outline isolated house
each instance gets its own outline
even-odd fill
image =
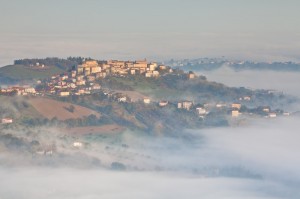
[[[232,103],[231,107],[234,109],[236,109],[240,110],[242,105],[239,103]]]
[[[168,101],[160,101],[159,104],[160,107],[163,107],[168,105]]]
[[[276,118],[277,116],[277,114],[273,112],[268,114],[269,118]]]
[[[240,114],[239,110],[232,110],[231,113],[232,117],[238,117]]]
[[[197,76],[192,72],[190,71],[187,76],[189,80],[190,79],[193,79]]]
[[[118,97],[117,100],[119,102],[126,102],[127,101],[127,97],[125,96],[120,96],[122,97]]]
[[[80,148],[84,145],[83,144],[82,142],[77,142],[79,141],[73,143],[73,147]]]
[[[13,119],[11,118],[3,118],[1,121],[2,124],[8,124],[13,123]]]
[[[268,113],[270,112],[270,107],[262,107],[262,111]]]
[[[144,98],[143,101],[145,104],[149,104],[151,102],[150,98]]]
[[[199,115],[206,115],[207,114],[207,110],[206,109],[201,107],[197,107],[196,110]]]

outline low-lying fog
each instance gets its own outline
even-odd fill
[[[247,87],[257,89],[273,89],[284,92],[284,94],[296,95],[300,97],[300,91],[299,87],[300,79],[300,72],[288,72],[265,70],[260,71],[254,70],[250,70],[236,71],[226,66],[224,66],[219,69],[211,71],[197,71],[198,74],[202,74],[206,76],[210,81],[214,81],[223,83],[226,85],[236,87]]]
[[[64,199],[75,198],[182,198],[293,198],[300,198],[300,161],[299,146],[300,135],[297,129],[299,118],[284,118],[271,120],[258,121],[256,125],[246,127],[230,128],[219,128],[206,130],[185,132],[191,138],[168,138],[141,136],[134,136],[130,133],[123,136],[122,140],[132,146],[131,151],[149,156],[160,168],[156,170],[132,171],[114,171],[102,169],[78,169],[62,167],[57,168],[30,166],[22,167],[22,163],[14,168],[1,167],[0,172],[0,193],[1,199],[21,198],[60,198]],[[6,159],[1,158],[1,162]]]
[[[121,140],[129,146],[128,151],[134,156],[149,157],[149,161],[145,161],[145,158],[135,157],[134,161],[147,168],[147,164],[156,164],[156,169],[117,171],[102,169],[90,168],[78,169],[60,166],[54,168],[46,166],[23,166],[21,161],[19,165],[10,168],[2,166],[0,170],[0,199],[21,199],[33,198],[54,199],[133,198],[210,198],[214,199],[223,198],[237,199],[244,198],[277,198],[287,198],[296,199],[300,198],[300,148],[299,117],[290,117],[269,119],[265,118],[253,121],[246,126],[222,128],[214,128],[195,131],[188,130],[182,133],[187,136],[175,138],[140,136],[129,132],[122,135]],[[211,73],[207,75],[210,80],[220,81],[231,86],[243,86],[248,87],[277,89],[300,96],[296,88],[300,81],[299,74],[282,75],[277,72],[274,76],[269,73],[239,72],[241,73],[217,71],[215,74]],[[0,153],[0,164],[2,165],[9,157]]]

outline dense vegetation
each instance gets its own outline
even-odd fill
[[[54,58],[36,59],[24,59],[16,60],[14,61],[14,65],[23,65],[25,66],[36,65],[37,62],[40,65],[51,66],[55,66],[61,69],[66,70],[67,70],[78,65],[79,64],[81,64],[83,60],[83,58],[79,57],[70,57],[66,59],[64,59],[53,57]]]

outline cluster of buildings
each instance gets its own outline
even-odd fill
[[[81,85],[85,84],[85,80],[89,82],[101,78],[103,78],[109,75],[113,76],[117,76],[138,75],[142,75],[145,77],[158,77],[162,74],[169,73],[173,73],[173,69],[168,66],[160,65],[156,62],[152,62],[148,63],[147,60],[135,61],[123,61],[115,60],[101,61],[99,62],[94,60],[85,61],[83,64],[77,66],[77,69],[72,71],[72,77],[76,77],[78,80],[77,85]],[[196,76],[193,72],[189,72],[187,75],[188,78],[191,79],[195,78]]]
[[[224,110],[233,118],[237,118],[241,116],[241,115],[245,113],[250,115],[255,114],[261,115],[267,118],[275,118],[279,115],[288,116],[291,114],[288,112],[280,112],[280,110],[275,111],[273,110],[268,106],[262,106],[255,108],[257,109],[249,110],[242,110],[242,104],[240,103],[220,103],[212,104],[208,103],[202,104],[195,104],[194,102],[190,101],[182,101],[174,103],[167,101],[161,101],[157,103],[159,107],[165,107],[169,105],[171,105],[176,106],[178,110],[182,109],[180,110],[192,111],[196,112],[199,117],[204,118],[208,113],[213,112],[220,112],[218,111],[224,112]],[[246,96],[242,98],[240,98],[247,101],[251,99],[250,97]]]
[[[28,86],[18,86],[0,89],[2,95],[3,94],[9,95],[12,93],[19,95],[40,95],[44,94],[57,95],[63,97],[71,95],[85,95],[90,94],[93,92],[101,90],[104,94],[118,102],[133,102],[129,96],[121,93],[107,92],[103,90],[97,80],[110,76],[120,76],[120,77],[132,75],[142,75],[146,78],[153,77],[158,77],[161,75],[175,72],[169,67],[164,65],[160,65],[154,62],[149,63],[145,60],[137,61],[126,61],[112,60],[104,61],[88,60],[67,73],[52,76],[50,79],[43,82],[39,80],[37,83],[44,86],[38,86],[35,88]],[[200,117],[204,118],[209,112],[211,108],[206,103],[202,106],[195,105],[192,101],[171,102],[163,100],[155,103],[157,103],[159,107],[165,107],[171,104],[177,107],[177,109],[181,109],[189,111],[196,111]],[[242,106],[241,103],[233,103],[229,105],[225,103],[217,103],[214,108],[221,109],[227,108],[226,110],[230,111],[231,117],[239,117],[241,114],[241,110]],[[262,112],[272,118],[277,116],[277,113],[271,112],[269,108],[262,108]],[[183,74],[189,79],[193,79],[197,76],[192,72]],[[244,96],[239,99],[241,101],[251,101],[251,96]],[[150,98],[144,98],[143,101],[146,105],[151,103]]]
[[[53,76],[50,81],[47,82],[47,93],[56,94],[63,97],[68,96],[73,94],[78,95],[90,94],[92,91],[101,89],[101,86],[97,83],[97,80],[104,78],[108,76],[114,76],[123,77],[131,75],[142,75],[146,78],[154,77],[158,77],[162,74],[171,73],[174,71],[169,67],[164,65],[160,65],[155,62],[148,63],[147,60],[137,61],[126,61],[112,60],[104,61],[88,60],[79,65],[73,70],[69,73],[60,75]],[[190,72],[187,74],[187,78],[192,79],[196,77],[195,73]],[[125,101],[125,99],[120,99],[121,101]]]
[[[26,86],[16,86],[5,88],[1,88],[0,92],[1,92],[2,95],[13,95],[13,94],[25,96],[28,95],[35,95],[37,93],[35,88],[30,86],[24,85]]]
[[[257,107],[255,111],[256,111],[257,114],[263,115],[268,118],[276,118],[279,113],[275,111],[272,111],[270,107],[268,106],[260,106],[262,107]],[[242,104],[238,103],[233,103],[231,106],[231,116],[234,117],[238,117],[242,114],[241,111]],[[289,116],[289,113],[285,112],[281,115],[288,116]],[[246,97],[247,98],[243,100],[250,100],[250,98]],[[251,111],[250,114],[253,114]]]
[[[122,61],[116,60],[100,61],[100,62],[93,60],[89,60],[91,61],[86,61],[82,64],[77,66],[77,70],[72,71],[72,74],[80,76],[81,75],[85,76],[88,79],[95,79],[103,77],[107,77],[105,76],[110,75],[122,76],[131,75],[135,75],[140,74],[145,76],[146,77],[156,77],[160,76],[160,72],[163,71],[172,72],[171,68],[164,65],[159,65],[155,62],[148,63],[147,60],[135,61]]]
[[[91,94],[92,91],[101,89],[101,87],[97,82],[96,84],[95,79],[89,79],[83,76],[77,76],[73,71],[69,74],[65,74],[53,76],[52,75],[51,80],[45,82],[45,87],[38,91],[41,93],[45,92],[45,93],[59,96],[64,97],[74,94],[75,95],[84,95]]]
[[[160,65],[155,62],[148,63],[147,60],[135,61],[127,61],[111,60],[105,61],[87,60],[73,70],[67,73],[52,76],[50,80],[43,82],[39,80],[37,83],[40,84],[45,83],[45,86],[43,87],[18,86],[6,88],[1,89],[1,94],[8,95],[16,94],[19,95],[37,95],[46,94],[57,95],[63,97],[71,95],[83,95],[90,94],[95,90],[101,89],[101,86],[97,82],[97,80],[104,78],[108,76],[118,76],[122,77],[130,75],[141,75],[147,78],[154,77],[158,77],[163,74],[169,73],[173,73],[173,69],[169,67],[164,65]],[[196,77],[195,73],[190,72],[187,74],[187,78],[192,79]]]
[[[164,107],[172,105],[176,107],[179,110],[193,111],[196,112],[199,117],[204,118],[212,109],[212,108],[211,104],[204,104],[202,105],[196,104],[192,101],[185,100],[183,101],[175,102],[175,103],[163,100],[164,101],[159,101],[158,104],[159,107]],[[218,107],[218,104],[215,106]]]

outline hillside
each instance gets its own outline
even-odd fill
[[[86,61],[81,66],[88,72],[92,66],[98,69],[109,66],[107,75],[104,79],[102,72],[93,75],[80,72],[74,77],[69,70],[67,77],[63,79],[59,76],[43,81],[38,87],[38,95],[47,97],[34,97],[29,93],[29,97],[25,97],[27,103],[20,104],[30,106],[41,116],[35,117],[25,113],[19,122],[29,126],[38,126],[47,125],[51,126],[78,127],[113,125],[117,125],[134,130],[140,130],[149,133],[159,134],[164,133],[175,134],[180,132],[183,128],[197,129],[210,126],[228,126],[233,102],[239,106],[239,112],[249,114],[257,114],[261,116],[268,115],[261,110],[265,106],[275,107],[274,111],[279,114],[283,114],[281,104],[287,104],[290,99],[284,97],[281,93],[275,94],[266,90],[251,90],[243,87],[237,88],[210,81],[204,76],[197,76],[191,71],[187,73],[181,70],[163,67],[153,71],[153,73],[145,73],[141,71],[137,74],[131,74],[123,75],[118,73],[118,62],[113,62],[108,65],[104,62]],[[39,63],[43,60],[21,60],[23,65],[10,66],[11,68],[16,67],[15,71],[9,69],[6,74],[19,74],[13,78],[24,78],[23,74],[33,78],[35,73],[49,71],[56,67],[50,67],[49,62]],[[57,93],[68,90],[70,95],[60,98]],[[92,84],[101,85],[101,89],[93,89]],[[150,66],[143,60],[143,66],[150,70]],[[34,73],[19,72],[23,70],[32,70]],[[81,90],[91,92],[80,95]],[[85,84],[80,82],[83,77]],[[124,70],[129,70],[127,64]],[[154,77],[154,72],[159,75]],[[134,65],[134,62],[127,62]]]
[[[37,98],[33,98],[28,101],[40,114],[49,119],[56,118],[59,120],[75,119],[80,118],[87,117],[92,114],[98,117],[99,119],[100,115],[100,114],[95,111],[92,110],[81,106],[69,103],[57,101],[52,99],[39,97]]]
[[[0,68],[0,82],[5,83],[15,82],[20,81],[26,80],[41,79],[48,78],[55,74],[59,74],[63,72],[64,72],[64,70],[58,67],[54,66],[50,66],[43,69],[38,69],[23,65],[9,65]]]
[[[117,90],[136,91],[142,95],[150,97],[154,99],[161,100],[161,99],[173,101],[180,100],[211,101],[212,99],[216,101],[231,101],[238,98],[240,96],[252,95],[254,93],[252,91],[245,89],[228,87],[222,84],[214,82],[209,81],[204,77],[200,77],[192,80],[188,80],[176,75],[168,74],[170,75],[165,75],[158,78],[145,78],[142,76],[136,76],[123,78],[121,77],[111,77],[111,78],[102,80],[101,85],[108,88],[113,90]]]
[[[78,135],[83,136],[81,135],[86,135],[95,134],[93,135],[102,134],[108,134],[106,133],[113,134],[117,134],[124,131],[125,129],[124,127],[114,124],[108,124],[110,125],[94,126],[78,127],[66,128],[60,129],[62,132],[70,135]]]

